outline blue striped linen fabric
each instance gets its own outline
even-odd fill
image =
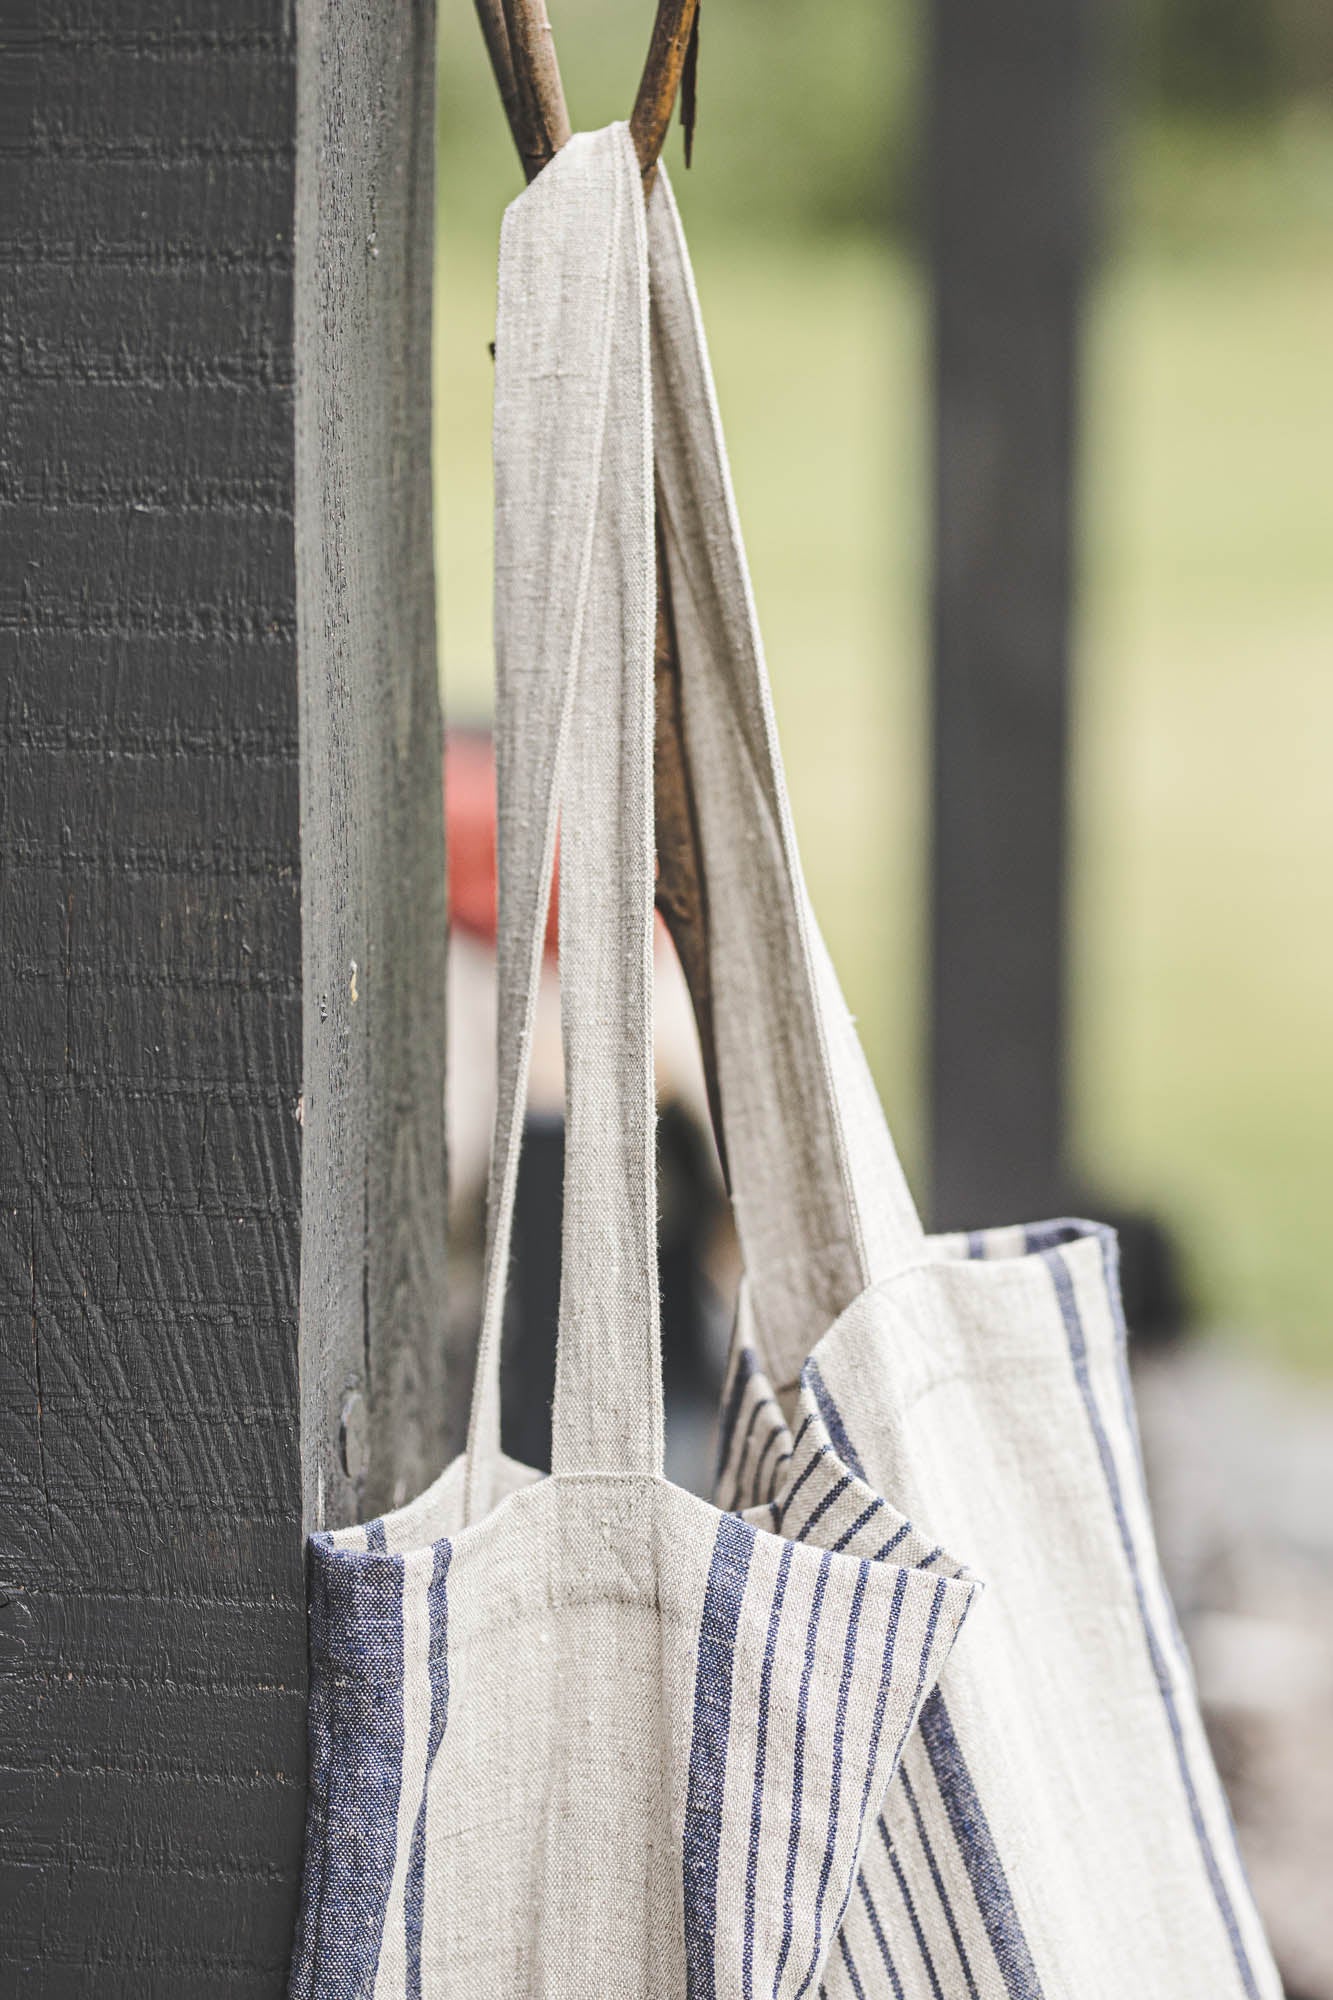
[[[482,1327],[468,1449],[424,1496],[370,1525],[317,1534],[311,1542],[310,1782],[303,1905],[291,1976],[291,2000],[726,2000],[743,1992],[795,2000],[818,1991],[885,1793],[979,1586],[920,1539],[839,1455],[811,1382],[796,1395],[801,1441],[767,1505],[738,1515],[670,1485],[663,1477],[651,1036],[653,885],[651,738],[655,566],[647,244],[642,184],[627,128],[574,138],[507,213],[502,236],[496,382],[497,757],[500,829],[499,1080]],[[560,946],[568,1125],[552,1476],[540,1479],[499,1452],[499,1344],[521,1120],[556,826],[561,834]]]
[[[1190,1667],[1159,1569],[1147,1506],[1125,1355],[1113,1232],[1090,1223],[1066,1222],[930,1239],[928,1261],[860,1297],[819,1343],[803,1372],[838,1460],[907,1506],[919,1542],[962,1533],[988,1584],[968,1646],[960,1649],[927,1699],[867,1842],[822,1992],[913,2000],[1230,1996],[1274,2000],[1281,1991],[1238,1860],[1229,1816],[1200,1722]],[[754,1350],[749,1312],[741,1311],[724,1402],[717,1485],[720,1503],[760,1510],[809,1459],[814,1432],[791,1431]],[[927,1548],[917,1563],[948,1573],[949,1558]]]
[[[794,1996],[818,1991],[888,1784],[978,1588],[840,1464],[812,1398],[803,1400],[803,1441],[775,1505],[727,1514],[660,1482],[536,1477],[506,1463],[507,1498],[483,1523],[463,1529],[461,1460],[411,1510],[312,1540],[310,1800],[302,1922],[290,1988],[294,2000],[427,2000],[470,1994]]]
[[[879,1533],[878,1556],[948,1575],[956,1548],[987,1582],[965,1639],[927,1698],[865,1848],[822,1984],[828,1994],[945,2000],[1278,2000],[1280,1985],[1245,1882],[1153,1544],[1128,1385],[1113,1238],[1080,1222],[926,1238],[801,876],[760,638],[687,248],[665,176],[649,204],[655,438],[659,491],[708,908],[720,1105],[745,1277],[721,1437],[718,1504],[859,1550]]]
[[[664,171],[647,206],[626,127],[574,138],[505,214],[495,361],[499,1073],[481,1337],[467,1453],[407,1509],[312,1541],[309,1817],[292,2000],[760,2000],[820,1994],[927,2000],[1279,2000],[1279,1985],[1245,1885],[1153,1545],[1128,1389],[1112,1239],[1085,1224],[925,1238],[803,884],[689,256]],[[720,1097],[745,1277],[724,1406],[715,1507],[663,1479],[651,1053],[654,472],[708,900]],[[557,825],[567,1141],[552,1477],[516,1468],[499,1450],[499,1343],[524,1097]]]

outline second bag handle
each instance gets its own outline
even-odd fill
[[[653,444],[680,656],[686,741],[698,806],[708,892],[720,1086],[739,1232],[764,1360],[779,1388],[792,1386],[817,1338],[863,1287],[921,1258],[923,1234],[801,877],[756,618],[688,255],[664,170],[646,213],[627,128],[576,137],[507,212],[502,245],[496,388],[496,605],[500,903],[497,947],[499,1072],[482,1329],[469,1437],[467,1519],[486,1510],[498,1461],[500,1336],[546,905],[562,804],[561,964],[568,1121],[553,1469],[658,1473],[662,1458],[651,1051]],[[650,243],[652,366],[647,345]]]
[[[685,741],[698,814],[709,915],[710,963],[720,1096],[737,1222],[762,1358],[777,1387],[793,1387],[815,1341],[862,1289],[923,1258],[924,1235],[852,1022],[812,911],[799,860],[762,648],[692,269],[665,168],[649,200],[655,451],[680,669]]]
[[[560,959],[567,1118],[562,1260],[552,1470],[660,1476],[662,1449],[651,1016],[653,923],[652,696],[655,578],[645,216],[638,166],[626,126],[574,138],[505,214],[501,244],[495,403],[498,868],[498,1078],[482,1325],[468,1444],[465,1519],[473,1522],[491,1505],[499,1453],[499,1360],[523,1114],[557,827],[561,844]]]

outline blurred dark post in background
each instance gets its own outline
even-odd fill
[[[926,161],[933,285],[933,735],[929,1104],[933,1223],[944,1228],[1047,1215],[1062,1206],[1065,1159],[1068,703],[1076,423],[1081,309],[1096,217],[1097,0],[1034,0],[1019,10],[940,0],[931,9]]]

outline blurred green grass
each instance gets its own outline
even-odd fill
[[[1303,1365],[1333,1367],[1333,1276],[1326,1253],[1333,1168],[1333,384],[1333,133],[1305,120],[1297,129],[1223,139],[1197,131],[1148,133],[1136,161],[1138,202],[1096,299],[1085,400],[1083,601],[1079,632],[1075,1012],[1078,1155],[1097,1183],[1156,1208],[1175,1225],[1196,1295],[1209,1317]]]
[[[1305,115],[1264,131],[1145,125],[1127,148],[1090,315],[1082,474],[1083,583],[1077,642],[1074,914],[1075,1142],[1086,1176],[1110,1201],[1152,1208],[1175,1230],[1206,1318],[1301,1366],[1333,1368],[1333,1270],[1325,1254],[1324,1200],[1333,1190],[1333,783],[1333,514],[1328,495],[1333,423],[1333,126]],[[789,227],[714,160],[706,118],[695,173],[674,175],[692,239],[810,885],[910,1168],[919,1164],[924,724],[925,311],[922,272],[881,208],[878,232],[841,227],[839,201],[800,208]],[[489,435],[495,227],[516,180],[507,140],[484,73],[461,40],[450,89],[468,109],[445,148],[437,326],[436,423],[441,629],[449,712],[477,715],[489,704]],[[629,33],[598,48],[586,124],[615,114],[630,92],[639,52]]]

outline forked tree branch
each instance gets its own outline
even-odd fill
[[[571,129],[552,32],[544,0],[475,0],[477,14],[508,122],[528,180],[533,178],[569,138]],[[669,126],[687,56],[699,0],[659,0],[648,52],[629,126],[646,185],[650,186]]]

